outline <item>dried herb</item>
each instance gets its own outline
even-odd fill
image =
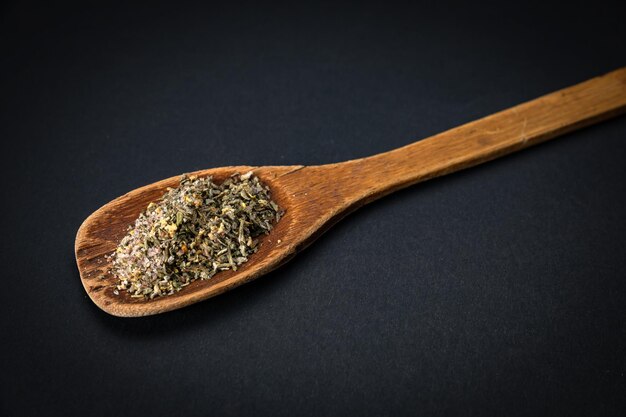
[[[112,273],[120,280],[116,290],[126,290],[134,297],[150,297],[173,294],[197,279],[209,279],[221,270],[236,269],[258,250],[258,236],[269,233],[274,223],[279,221],[283,211],[271,200],[269,188],[249,172],[243,175],[235,174],[219,185],[213,182],[211,177],[200,177],[183,175],[177,188],[170,188],[158,202],[149,204],[145,211],[141,213],[112,256]]]

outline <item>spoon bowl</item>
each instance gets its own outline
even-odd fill
[[[297,219],[297,210],[289,209],[275,226],[270,235],[260,236],[259,250],[235,271],[231,270],[222,271],[209,280],[196,280],[176,294],[147,301],[142,298],[133,298],[125,291],[114,292],[118,283],[116,277],[110,273],[110,257],[135,220],[150,202],[156,201],[167,191],[168,187],[176,187],[181,177],[172,177],[132,191],[106,204],[87,218],[78,230],[75,249],[77,262],[83,286],[96,305],[111,314],[124,317],[149,315],[182,307],[221,293],[251,280],[285,262],[296,249],[286,242],[294,242],[293,231],[298,229],[291,227]],[[280,177],[300,167],[268,167],[258,168],[247,166],[235,166],[210,169],[194,172],[198,176],[211,176],[215,182],[220,183],[235,173],[245,173],[252,170],[263,182],[271,187],[273,200],[281,207],[293,207],[294,193],[290,194],[280,184]]]
[[[238,166],[209,169],[190,173],[200,176],[211,176],[218,184],[233,174],[251,171],[271,188],[272,199],[286,212],[270,233],[261,237],[258,251],[236,270],[223,271],[208,280],[196,280],[175,294],[151,299],[133,298],[124,291],[115,291],[118,279],[110,273],[109,258],[138,216],[150,203],[159,199],[169,187],[177,187],[180,177],[172,177],[134,190],[108,203],[89,216],[78,229],[75,245],[75,254],[83,286],[94,303],[104,311],[122,317],[145,316],[177,309],[214,296],[250,281],[282,265],[336,222],[354,209],[394,191],[425,180],[476,165],[622,113],[626,110],[626,67],[547,95],[395,150],[365,158],[340,163],[316,166]]]

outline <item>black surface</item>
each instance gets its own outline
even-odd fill
[[[237,290],[183,310],[144,319],[118,319],[101,312],[85,295],[73,258],[74,236],[81,222],[99,206],[133,188],[183,172],[224,165],[315,164],[330,163],[386,151],[518,103],[626,65],[626,27],[618,3],[449,5],[439,1],[419,5],[363,4],[342,7],[332,3],[307,5],[135,6],[50,6],[19,2],[3,9],[0,132],[2,140],[2,250],[0,415],[286,415],[624,415],[626,400],[626,215],[626,118],[617,119],[473,169],[410,188],[363,208],[340,223],[285,267]]]

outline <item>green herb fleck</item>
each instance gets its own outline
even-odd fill
[[[243,175],[235,174],[219,185],[213,182],[211,177],[182,176],[179,187],[168,190],[158,202],[150,204],[139,216],[112,256],[112,273],[120,280],[116,290],[125,290],[133,297],[153,298],[159,296],[173,294],[198,279],[209,279],[221,270],[236,269],[258,250],[258,236],[268,233],[284,212],[271,200],[269,188],[250,172]]]

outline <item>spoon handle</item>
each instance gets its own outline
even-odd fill
[[[626,66],[607,74],[552,93],[400,148],[366,158],[319,167],[331,167],[335,177],[351,182],[350,190],[343,190],[345,201],[366,203],[394,191],[422,181],[473,166],[542,142],[560,135],[609,118],[626,111]]]

